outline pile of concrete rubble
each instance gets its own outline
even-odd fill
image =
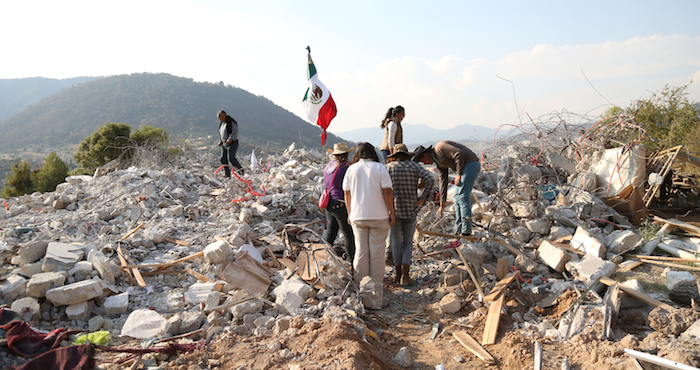
[[[1,264],[0,299],[34,328],[43,333],[59,328],[110,331],[116,346],[122,338],[172,338],[181,342],[204,341],[211,344],[232,336],[276,336],[326,321],[349,325],[365,339],[373,334],[363,319],[367,307],[391,305],[387,302],[367,302],[382,296],[375,291],[394,287],[351,281],[350,264],[336,256],[320,236],[326,219],[315,204],[323,188],[322,168],[329,159],[316,150],[296,149],[293,144],[282,155],[253,157],[245,177],[226,180],[203,163],[186,160],[175,168],[141,167],[118,169],[109,166],[92,176],[71,176],[52,193],[38,193],[5,200],[0,212],[0,246]],[[674,303],[666,296],[648,296],[638,281],[615,282],[612,275],[654,260],[648,257],[657,247],[685,260],[700,252],[698,238],[668,234],[673,228],[699,236],[693,226],[672,220],[647,244],[630,221],[640,208],[629,206],[629,184],[636,190],[645,179],[615,175],[639,170],[619,165],[619,159],[633,150],[614,152],[611,157],[576,161],[562,152],[536,153],[524,142],[500,150],[484,143],[473,147],[487,158],[475,189],[473,207],[475,236],[459,239],[450,235],[451,213],[438,218],[431,203],[419,215],[412,270],[417,283],[408,289],[419,296],[439,314],[466,326],[478,316],[487,317],[480,345],[465,332],[451,331],[470,354],[490,364],[487,346],[497,342],[504,297],[518,290],[537,298],[525,313],[510,314],[515,324],[503,331],[535,332],[542,337],[562,342],[625,337],[624,328],[614,325],[620,309],[635,308],[644,311],[652,329],[686,340],[697,340],[699,314],[689,308],[675,308],[671,305],[691,306],[698,297],[694,275],[671,267],[666,273],[666,287],[679,299]],[[579,297],[555,323],[539,316],[568,291]],[[178,357],[161,354],[137,358],[147,367],[166,366]],[[301,363],[305,357],[283,348],[270,348],[289,364]],[[3,352],[0,366],[18,365],[27,361]],[[404,348],[394,362],[404,367],[412,366]],[[222,365],[213,360],[199,367],[216,367]],[[661,349],[638,347],[655,353]]]

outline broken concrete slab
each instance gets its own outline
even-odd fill
[[[45,241],[36,241],[31,243],[30,243],[23,246],[18,250],[16,258],[17,259],[13,258],[13,264],[18,265],[32,263],[37,261],[43,257],[46,253],[49,242]]]
[[[66,272],[46,272],[33,275],[27,283],[26,292],[28,296],[39,298],[45,297],[46,292],[50,289],[57,287],[63,286],[66,279]]]
[[[302,304],[309,296],[310,289],[309,285],[299,278],[295,276],[295,277],[284,281],[271,292],[276,298],[275,302],[278,308],[282,309],[291,315],[295,315],[299,313],[299,310]]]
[[[570,243],[572,247],[583,251],[588,254],[601,258],[605,258],[605,252],[606,252],[604,244],[595,237],[587,230],[579,226],[576,231]]]
[[[360,282],[360,290],[362,298],[362,302],[365,307],[371,309],[381,309],[383,305],[383,287],[381,283],[376,281],[370,276],[364,276]]]
[[[42,270],[46,272],[67,271],[74,267],[75,264],[83,258],[84,254],[82,246],[64,243],[50,242],[47,247],[46,254],[42,266]]]
[[[567,262],[571,261],[571,255],[547,241],[543,241],[537,251],[537,257],[541,260],[546,264],[556,271],[560,273],[564,271]]]
[[[91,312],[91,307],[89,302],[85,301],[81,302],[67,306],[65,312],[69,320],[77,320],[86,321],[89,319]]]
[[[232,249],[226,241],[221,240],[209,244],[205,247],[204,252],[204,257],[207,262],[214,264],[226,262],[232,258]]]
[[[674,289],[678,285],[684,283],[689,283],[694,284],[696,281],[694,276],[690,272],[686,271],[667,271],[665,274],[666,282],[666,286],[669,291]]]
[[[27,279],[18,275],[13,274],[8,276],[4,279],[0,281],[0,296],[3,300],[5,302],[9,304],[21,295],[25,294],[25,290],[27,282]]]
[[[100,281],[96,279],[90,279],[63,286],[50,289],[46,293],[46,298],[57,306],[69,305],[82,302],[101,296],[103,293],[103,288]]]
[[[615,254],[621,254],[626,252],[634,248],[643,238],[631,230],[616,230],[606,236],[606,246],[607,252]]]
[[[121,315],[127,312],[129,300],[129,294],[126,292],[120,294],[108,297],[105,300],[103,306],[106,316],[112,317]]]
[[[11,306],[11,310],[17,313],[21,316],[23,320],[28,321],[37,321],[41,319],[41,311],[40,306],[38,302],[35,298],[30,297],[26,297],[14,301]]]
[[[592,254],[587,254],[579,261],[571,261],[566,264],[566,269],[577,279],[589,284],[593,282],[599,277],[610,277],[615,272],[617,265],[612,262],[604,260]]]

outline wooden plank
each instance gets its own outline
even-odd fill
[[[156,264],[129,265],[119,266],[123,269],[144,268],[159,268],[161,271],[168,268],[185,261],[193,259],[198,257],[203,256],[203,251],[201,251],[186,257],[168,262]]]
[[[623,285],[619,285],[619,287],[622,291],[631,296],[655,307],[662,307],[667,310],[672,311],[673,307],[669,305],[655,299],[643,293],[637,291],[633,289],[627,287]],[[612,279],[606,277],[602,277],[598,280],[602,283],[608,286],[612,286],[618,283],[618,282]]]
[[[582,256],[586,254],[583,250],[575,248],[569,244],[554,241],[550,241],[549,243],[560,249],[564,250],[564,251],[577,254]]]
[[[465,266],[466,267],[471,279],[475,286],[480,300],[484,299],[484,293],[479,280],[475,275],[475,273],[472,268],[472,265],[468,262],[459,248],[455,248],[455,249],[460,257],[460,258]]]
[[[137,268],[136,268],[131,269],[131,270],[139,286],[144,287],[146,287],[147,286],[140,272]],[[125,255],[125,259],[130,262],[131,261],[132,261],[129,257]]]
[[[630,271],[636,267],[640,266],[643,263],[640,261],[630,260],[626,260],[619,264],[618,267],[619,271],[624,272]]]
[[[659,260],[666,261],[681,262],[700,263],[700,259],[692,259],[676,257],[660,256],[633,255],[625,255],[625,257],[636,258],[642,259],[645,260]]]
[[[511,246],[504,239],[500,238],[493,238],[493,240],[497,242],[507,250],[516,255],[517,256],[521,256],[530,259],[527,255],[518,249]]]
[[[504,258],[498,258],[497,265],[496,274],[496,278],[500,280],[504,278],[506,275],[508,271],[509,264],[509,260]]]
[[[488,295],[484,297],[484,301],[491,302],[495,301],[507,288],[515,279],[520,271],[514,271],[509,274],[504,278],[497,283]]]
[[[700,237],[700,227],[695,226],[678,220],[670,220],[661,218],[657,216],[654,216],[654,221],[660,222],[671,225],[677,228],[679,228],[688,233],[696,236]]]
[[[188,242],[175,239],[166,235],[162,237],[162,239],[168,242],[179,245],[184,246],[189,246],[192,244]]]
[[[237,253],[235,257],[236,261],[244,267],[253,274],[258,276],[265,281],[269,283],[273,274],[245,251],[240,251],[242,252]]]
[[[128,281],[130,285],[134,285],[135,281],[133,277],[129,271],[126,267],[128,265],[121,249],[121,246],[118,246],[117,250],[117,254],[120,261],[120,263],[123,269],[122,271],[122,275],[125,276]]]
[[[685,265],[667,262],[662,261],[652,260],[642,259],[641,262],[649,264],[651,264],[678,269],[694,271],[700,271],[700,267],[692,266]],[[700,261],[696,261],[696,262],[700,262]]]
[[[501,294],[494,303],[492,302],[488,310],[487,320],[485,324],[483,337],[482,341],[482,345],[491,345],[495,344],[500,320],[501,312],[504,304],[505,298],[505,294]]]
[[[244,290],[252,294],[265,293],[270,285],[250,273],[240,265],[240,263],[234,261],[229,263],[222,273],[222,279],[236,287]]]
[[[490,364],[495,363],[495,359],[471,336],[467,332],[463,331],[460,331],[452,333],[461,345],[471,352],[480,359]]]
[[[215,283],[215,288],[217,291],[221,291],[222,287],[219,283],[217,285],[215,281],[196,271],[195,271],[188,267],[186,267],[185,270],[187,273],[195,277],[199,280],[205,282],[210,282]]]
[[[273,261],[275,264],[275,266],[278,270],[281,269],[281,266],[278,260],[269,246],[270,245],[265,245],[265,248],[268,253],[271,257]]]
[[[278,261],[287,268],[291,270],[292,271],[294,271],[297,267],[296,263],[292,261],[288,258],[282,258],[278,260]]]
[[[126,239],[132,235],[144,226],[144,222],[141,222],[137,227],[130,231],[117,241],[120,242]]]

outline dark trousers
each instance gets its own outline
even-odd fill
[[[238,140],[232,142],[227,149],[224,144],[221,146],[222,152],[221,162],[224,166],[224,173],[226,177],[230,177],[231,173],[230,170],[229,163],[234,167],[240,170],[242,167],[236,157],[236,154],[239,144]]]
[[[334,199],[330,199],[328,206],[326,209],[325,213],[327,220],[327,227],[322,237],[332,246],[337,236],[339,230],[341,230],[345,239],[345,246],[346,260],[353,262],[355,251],[354,236],[352,228],[348,223],[347,219],[348,219],[347,209],[344,203]],[[336,254],[342,255],[342,250],[335,249]]]

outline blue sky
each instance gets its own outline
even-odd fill
[[[305,114],[301,102],[306,86],[306,46],[310,45],[319,76],[336,100],[339,112],[329,129],[333,133],[378,125],[388,107],[402,104],[406,109],[405,122],[445,129],[466,123],[490,127],[519,122],[520,112],[534,118],[562,110],[582,114],[600,114],[609,103],[625,106],[668,85],[679,86],[694,80],[689,89],[691,100],[700,101],[700,1],[491,1],[362,1],[340,2],[247,1],[66,1],[0,1],[0,78],[101,76],[147,72],[162,72],[207,82],[223,82],[265,97],[303,118]]]

